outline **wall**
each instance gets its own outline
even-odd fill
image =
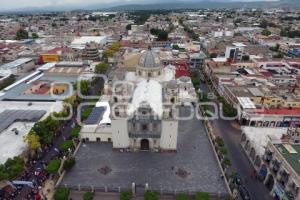
[[[118,119],[116,120],[112,120],[112,134],[113,148],[128,148],[129,146],[129,140],[127,123],[127,119]]]
[[[160,142],[160,146],[162,150],[175,150],[177,149],[177,145],[178,127],[178,121],[162,121],[162,132]]]

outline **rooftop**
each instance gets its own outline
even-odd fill
[[[0,65],[0,69],[6,70],[8,69],[12,69],[17,67],[21,65],[29,62],[33,60],[30,58],[21,58],[19,59],[18,59],[9,63],[5,64],[1,66]]]
[[[295,171],[299,176],[300,174],[300,145],[294,145],[292,144],[288,146],[286,146],[283,144],[274,144],[274,145],[285,159],[289,164]],[[286,148],[289,147],[288,149]],[[290,150],[292,149],[293,151]]]

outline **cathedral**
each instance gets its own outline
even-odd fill
[[[97,104],[90,116],[86,121],[81,131],[80,135],[83,141],[98,142],[111,142],[114,149],[137,151],[149,151],[153,152],[166,151],[177,151],[178,121],[178,113],[176,108],[187,102],[193,103],[197,102],[197,96],[191,81],[190,77],[183,76],[177,79],[175,77],[176,69],[173,65],[163,66],[161,63],[158,55],[150,47],[140,53],[139,60],[133,71],[126,71],[116,72],[112,80],[107,83],[105,87],[105,93]]]

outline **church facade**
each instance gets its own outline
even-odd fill
[[[162,151],[177,151],[178,123],[178,113],[176,107],[186,102],[197,103],[197,95],[189,77],[182,77],[175,79],[175,66],[162,66],[156,53],[150,48],[141,53],[139,60],[134,72],[130,71],[126,71],[116,75],[106,86],[105,94],[97,104],[94,110],[102,110],[99,120],[95,123],[87,123],[82,127],[81,136],[82,140],[97,142],[112,142],[114,149],[137,151],[151,151],[155,152]]]

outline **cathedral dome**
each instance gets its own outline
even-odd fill
[[[160,62],[158,56],[150,49],[152,48],[148,48],[148,50],[143,53],[140,58],[139,62],[139,66],[143,68],[155,68],[160,67]]]

